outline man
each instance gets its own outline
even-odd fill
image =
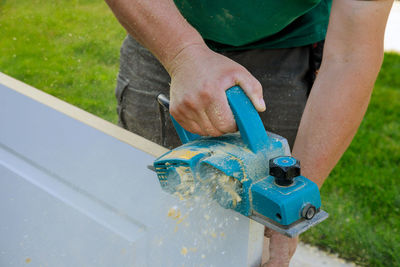
[[[368,1],[352,0],[333,0],[330,13],[331,0],[239,1],[176,0],[176,6],[172,0],[145,1],[135,0],[106,0],[110,7],[129,34],[121,50],[121,66],[116,93],[119,103],[118,109],[121,125],[128,129],[165,146],[172,147],[180,145],[169,120],[164,122],[165,115],[158,108],[155,98],[159,92],[169,93],[171,99],[170,112],[183,127],[193,133],[210,136],[218,136],[237,129],[225,95],[225,90],[235,85],[240,85],[258,110],[266,128],[287,138],[292,148],[292,154],[301,161],[303,174],[321,186],[352,140],[365,113],[383,57],[383,39],[386,22],[393,0]],[[265,234],[270,238],[269,259],[265,266],[287,266],[296,248],[297,239],[290,239],[268,229]],[[325,40],[321,68],[319,65],[323,40]],[[315,73],[319,67],[319,71],[314,83]]]

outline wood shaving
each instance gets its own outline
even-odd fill
[[[188,252],[188,249],[186,247],[182,247],[181,252],[181,254],[185,256]]]

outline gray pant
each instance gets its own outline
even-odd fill
[[[302,114],[311,88],[315,78],[315,74],[320,65],[322,55],[323,41],[317,44],[295,48],[275,49],[261,49],[240,51],[222,52],[222,54],[244,66],[256,78],[261,82],[267,110],[260,115],[266,129],[287,138],[290,146],[292,147],[296,136]],[[116,96],[118,104],[119,125],[133,132],[168,148],[173,148],[181,144],[166,110],[159,107],[156,97],[161,93],[169,96],[169,87],[170,77],[164,68],[150,52],[135,41],[131,36],[127,36],[121,48],[120,65],[116,90]]]

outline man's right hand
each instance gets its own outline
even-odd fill
[[[261,112],[265,110],[261,84],[242,66],[226,57],[212,51],[204,44],[194,44],[186,47],[178,53],[168,65],[167,69],[171,77],[170,98],[171,98],[170,111],[171,115],[180,123],[182,127],[191,132],[206,136],[219,136],[225,133],[236,131],[236,124],[234,120],[233,115],[228,103],[225,91],[231,87],[237,85],[241,87],[250,99],[257,110]]]
[[[260,112],[265,110],[265,106],[262,96],[262,88],[259,82],[242,66],[229,59],[210,50],[204,42],[201,36],[182,16],[172,0],[143,1],[135,0],[106,0],[120,22],[133,37],[154,54],[167,70],[171,77],[170,99],[171,98],[170,110],[175,119],[188,131],[206,136],[216,136],[235,131],[236,125],[224,91],[235,85],[241,86],[256,108]]]

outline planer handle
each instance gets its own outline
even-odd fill
[[[236,123],[241,135],[242,140],[248,147],[251,151],[255,153],[266,148],[269,142],[269,138],[259,115],[251,101],[240,86],[233,86],[226,91],[227,98],[235,119]]]
[[[268,136],[258,113],[250,100],[244,92],[239,86],[234,86],[226,90],[227,98],[243,141],[254,154],[267,147],[268,141]],[[201,136],[192,133],[186,130],[171,116],[172,121],[177,132],[183,144],[199,139]],[[169,100],[164,95],[160,94],[157,98],[158,102],[167,109],[169,108]]]

